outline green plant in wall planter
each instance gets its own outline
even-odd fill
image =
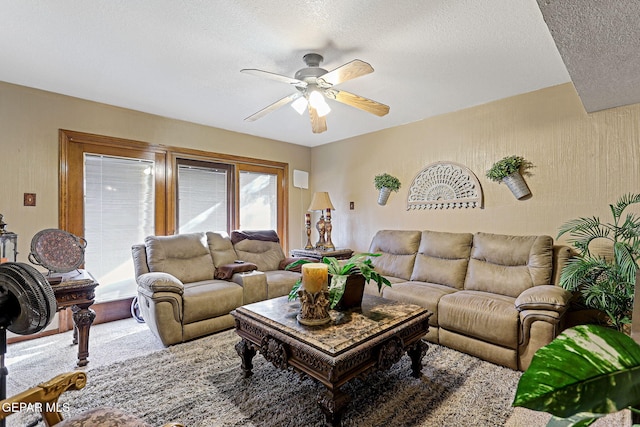
[[[374,181],[375,188],[379,190],[378,205],[385,205],[387,202],[391,191],[398,192],[401,186],[401,183],[399,179],[387,173],[383,173],[375,176]]]
[[[529,367],[520,378],[513,405],[539,411],[547,412],[553,415],[547,426],[588,426],[598,418],[625,409],[631,409],[637,417],[640,400],[640,346],[627,335],[609,328],[596,325],[580,325],[566,330],[550,343],[536,351]]]
[[[517,199],[521,199],[531,194],[529,189],[521,174],[529,168],[533,167],[532,163],[520,156],[512,155],[504,158],[494,163],[493,165],[486,173],[487,178],[493,181],[500,182],[504,182]]]
[[[640,194],[630,194],[622,196],[615,204],[609,205],[613,218],[613,223],[603,223],[598,217],[574,219],[563,224],[559,231],[558,238],[566,234],[570,236],[570,242],[577,252],[567,263],[561,272],[560,285],[569,291],[580,292],[582,302],[586,307],[604,312],[608,317],[610,326],[620,331],[631,322],[631,314],[633,309],[636,272],[640,255],[640,217],[630,213],[623,217],[625,211],[629,206],[640,203]],[[596,253],[592,248],[592,243],[606,241],[612,249],[612,253],[608,256]]]

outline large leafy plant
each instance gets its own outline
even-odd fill
[[[375,271],[370,257],[380,256],[380,253],[361,253],[354,255],[345,262],[341,262],[334,257],[323,257],[322,262],[328,265],[328,274],[331,275],[331,281],[328,289],[329,293],[330,308],[334,308],[340,300],[344,293],[348,276],[353,275],[361,274],[368,284],[372,279],[377,283],[379,292],[383,285],[391,286],[390,281]],[[302,279],[299,279],[292,288],[289,294],[289,301],[298,297],[297,293],[302,284]],[[300,265],[313,262],[306,259],[301,259],[287,265],[286,269],[291,269]]]
[[[635,407],[640,404],[640,346],[626,334],[597,325],[580,325],[566,330],[550,343],[536,351],[529,367],[520,378],[513,405],[553,414],[547,426],[588,426],[601,417],[627,408],[637,413]]]
[[[609,205],[613,218],[613,223],[604,223],[598,217],[574,219],[564,224],[559,231],[558,238],[566,234],[570,236],[570,242],[577,252],[564,267],[561,274],[560,285],[569,291],[579,291],[585,306],[602,311],[609,317],[610,326],[622,331],[625,324],[630,323],[633,306],[635,279],[640,253],[640,218],[631,212],[624,215],[625,209],[634,204],[640,203],[640,194],[623,195],[615,204]],[[599,239],[605,239],[613,250],[612,257],[607,257],[593,252],[590,244]]]

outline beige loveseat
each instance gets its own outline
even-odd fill
[[[183,234],[171,236],[148,236],[143,244],[134,245],[132,249],[138,292],[138,303],[142,317],[152,331],[165,346],[204,336],[234,326],[234,320],[229,312],[242,305],[288,294],[301,273],[283,270],[291,260],[286,258],[277,235],[273,230],[262,231],[233,231],[230,237],[225,233],[209,232]]]
[[[568,247],[554,245],[550,236],[515,236],[480,233],[451,233],[431,231],[381,230],[373,238],[369,250],[382,255],[371,259],[377,271],[392,281],[392,287],[383,287],[382,296],[389,299],[417,304],[432,311],[428,340],[513,369],[526,370],[536,350],[552,341],[562,329],[564,317],[569,305],[571,293],[557,286],[560,270],[572,252]],[[378,294],[377,285],[369,283],[366,293]]]

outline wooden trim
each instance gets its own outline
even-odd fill
[[[155,174],[156,195],[155,202],[156,206],[155,229],[156,234],[165,234],[167,229],[165,207],[167,202],[166,185],[166,149],[139,142],[70,131],[60,130],[59,135],[60,174],[59,179],[59,228],[84,238],[84,204],[83,200],[84,190],[84,167],[69,167],[84,164],[84,153],[117,157],[145,159],[154,161],[156,169]]]
[[[283,168],[275,168],[263,165],[243,164],[238,164],[238,172],[236,180],[236,184],[239,189],[239,173],[245,171],[276,175],[278,180],[277,197],[278,206],[282,206],[282,209],[278,211],[277,226],[277,231],[280,238],[285,253],[288,253],[288,232],[286,227],[288,216],[288,164]],[[236,224],[240,224],[239,215],[239,201],[238,199],[236,211]]]

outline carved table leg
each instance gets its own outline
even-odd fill
[[[325,416],[326,423],[333,427],[337,427],[341,426],[342,417],[351,399],[349,395],[343,392],[339,389],[334,390],[328,390],[323,394],[320,395],[318,399],[318,403]]]
[[[411,359],[412,376],[418,379],[421,375],[422,365],[422,359],[425,355],[428,349],[428,343],[422,339],[417,341],[407,349],[407,353]]]
[[[89,342],[89,330],[92,323],[96,316],[95,311],[89,308],[89,305],[81,304],[80,306],[76,305],[72,306],[74,325],[74,344],[77,339],[78,345],[78,359],[77,366],[81,367],[87,365],[89,352],[88,348]]]
[[[249,342],[243,339],[235,345],[236,352],[240,356],[242,361],[241,365],[245,379],[252,375],[252,360],[256,353],[254,346]]]

